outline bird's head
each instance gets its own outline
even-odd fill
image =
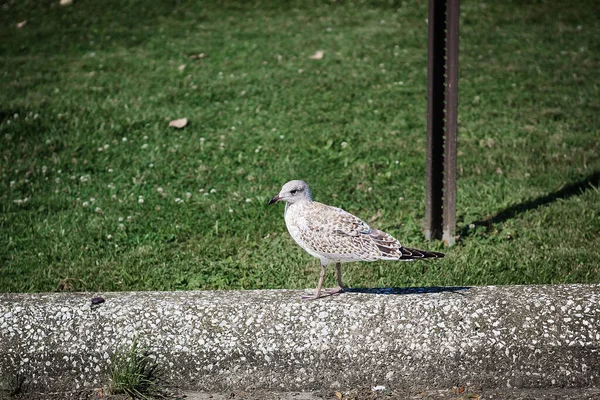
[[[279,201],[284,201],[290,204],[296,203],[300,201],[307,200],[312,201],[312,196],[309,188],[306,182],[299,180],[293,180],[284,184],[279,194],[275,196],[270,200],[268,204],[273,204]]]

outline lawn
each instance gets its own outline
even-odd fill
[[[319,265],[292,241],[285,228],[282,205],[265,205],[288,179],[305,179],[318,201],[341,207],[392,234],[409,246],[447,252],[446,259],[427,263],[354,263],[344,268],[345,283],[353,287],[522,284],[600,282],[600,7],[596,1],[463,1],[461,6],[459,108],[458,243],[448,250],[438,242],[426,242],[423,238],[426,124],[427,1],[418,1],[77,1],[63,8],[55,1],[3,1],[0,23],[0,292],[300,288],[316,286]],[[186,116],[190,123],[183,129],[169,128],[169,121]],[[331,269],[327,284],[335,284]],[[310,58],[321,49],[322,59]]]

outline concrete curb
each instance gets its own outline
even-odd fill
[[[377,385],[409,390],[445,389],[457,386],[484,388],[584,388],[600,386],[600,285],[550,285],[532,286],[366,290],[354,290],[332,298],[308,302],[300,301],[297,291],[148,292],[100,294],[107,301],[92,306],[91,299],[99,294],[0,294],[0,377],[7,381],[19,377],[26,380],[27,390],[40,392],[82,389],[106,385],[111,353],[137,336],[142,345],[150,345],[170,384],[182,389],[212,392],[235,390],[307,391]]]

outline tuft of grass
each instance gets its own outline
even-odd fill
[[[164,398],[161,394],[161,387],[159,382],[158,365],[155,359],[151,355],[149,349],[139,347],[137,338],[134,338],[132,344],[123,346],[111,357],[110,384],[109,391],[113,394],[124,394],[136,399],[148,400],[156,398]]]

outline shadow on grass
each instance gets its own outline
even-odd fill
[[[581,180],[569,184],[558,190],[548,194],[507,208],[492,216],[470,223],[476,227],[470,229],[468,225],[462,228],[459,233],[461,239],[472,235],[476,233],[476,228],[482,226],[486,227],[487,230],[490,230],[494,224],[501,223],[527,211],[546,205],[560,199],[565,199],[577,195],[590,188],[597,189],[600,187],[600,172],[596,172]]]
[[[457,287],[422,287],[400,288],[345,288],[343,292],[350,293],[362,293],[375,294],[398,295],[421,294],[430,294],[447,292],[461,294],[462,291],[469,290],[470,287],[459,286]]]

